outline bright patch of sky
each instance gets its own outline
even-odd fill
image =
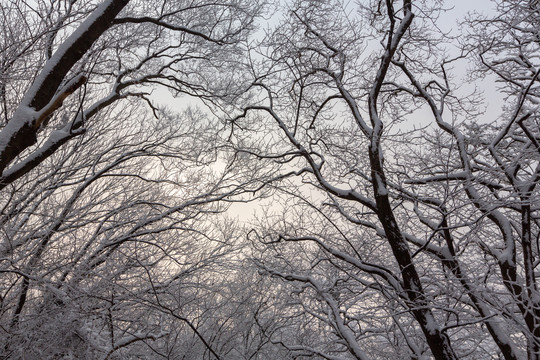
[[[456,36],[463,35],[465,30],[460,23],[470,14],[476,14],[484,16],[491,16],[495,13],[496,3],[492,0],[444,0],[444,7],[450,9],[441,16],[437,24],[442,31],[447,31]],[[473,83],[462,85],[461,90],[463,94],[474,91],[480,92],[484,98],[485,113],[476,119],[483,123],[494,122],[501,113],[501,107],[503,103],[502,96],[496,91],[495,80],[492,76],[481,81],[476,81]],[[454,75],[461,79],[465,79],[467,71],[474,65],[470,64],[478,59],[470,59],[468,63],[464,61],[459,63],[455,66],[453,71]]]

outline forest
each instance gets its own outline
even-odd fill
[[[470,359],[540,360],[540,191],[540,0],[492,0],[469,2],[429,0],[0,0],[0,359],[66,359],[303,360]]]

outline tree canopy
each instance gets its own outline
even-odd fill
[[[540,162],[540,2],[536,0],[493,0],[490,11],[479,9],[456,21],[457,31],[446,32],[439,24],[453,8],[441,0],[268,1],[2,0],[0,33],[0,357],[12,359],[475,359],[540,359],[540,295],[538,291],[540,224],[539,202]]]

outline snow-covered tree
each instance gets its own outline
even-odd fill
[[[497,356],[507,359],[539,358],[538,293],[536,282],[538,259],[538,182],[540,178],[538,123],[539,50],[537,1],[499,1],[496,15],[486,18],[472,13],[464,24],[468,36],[442,32],[438,26],[444,1],[358,1],[358,3],[297,1],[289,5],[285,21],[266,37],[253,56],[254,83],[251,92],[254,98],[232,122],[240,128],[256,127],[266,129],[264,148],[253,143],[245,152],[261,159],[274,159],[284,165],[284,171],[296,171],[297,177],[274,187],[280,192],[273,211],[265,215],[251,237],[255,248],[255,260],[262,272],[289,285],[292,298],[285,314],[303,309],[307,316],[297,318],[308,334],[318,322],[320,337],[288,337],[282,343],[293,352],[324,358],[386,359],[390,358],[485,359]],[[478,90],[468,94],[458,68],[470,67],[468,78],[490,86],[488,97],[503,96],[504,106],[498,119],[484,119],[484,103]],[[239,146],[245,146],[246,139],[238,139]]]
[[[220,357],[222,337],[214,339],[217,314],[224,305],[220,290],[228,277],[226,260],[237,257],[236,230],[220,216],[237,197],[258,187],[256,167],[246,168],[226,146],[220,124],[209,111],[195,108],[205,103],[212,105],[235,95],[243,80],[235,74],[239,45],[253,29],[255,19],[264,4],[254,1],[130,1],[126,0],[78,1],[28,1],[8,0],[1,3],[0,78],[1,109],[0,150],[0,222],[3,228],[0,243],[0,356],[6,358],[75,359],[109,359],[137,357],[173,356],[186,352],[185,344],[192,343],[191,358]],[[161,88],[177,97],[173,111],[165,109],[157,91]]]
[[[540,74],[539,4],[537,0],[494,0],[492,12],[468,14],[456,32],[442,23],[451,5],[439,0],[288,1],[269,5],[263,1],[155,0],[3,0],[0,15],[0,357],[58,359],[407,359],[540,359],[540,302],[538,293],[540,144],[538,113]],[[279,5],[265,33],[255,32],[258,16]],[[231,220],[248,201],[253,223]]]

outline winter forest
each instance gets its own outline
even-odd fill
[[[429,359],[540,359],[540,100],[540,0],[443,1],[425,0],[0,0],[0,359],[109,359],[261,360],[312,359],[342,360]]]

